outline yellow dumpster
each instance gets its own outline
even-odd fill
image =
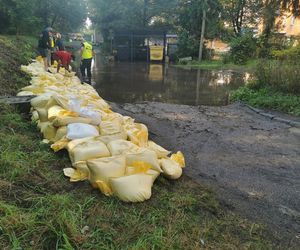
[[[150,60],[153,61],[162,61],[163,59],[163,51],[164,47],[162,46],[150,46]]]

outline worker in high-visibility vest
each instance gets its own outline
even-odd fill
[[[91,67],[92,59],[95,54],[95,53],[91,44],[83,40],[81,46],[81,51],[80,49],[81,55],[81,63],[80,68],[83,81],[86,75],[86,70],[88,79],[87,83],[91,84]]]
[[[52,32],[51,35],[49,37],[50,49],[50,53],[48,55],[48,63],[50,67],[53,63],[54,62],[53,57],[55,42],[54,38],[54,34]]]

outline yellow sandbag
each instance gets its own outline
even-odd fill
[[[39,116],[39,120],[42,122],[47,122],[48,120],[48,110],[45,108],[36,108],[36,112],[37,111]]]
[[[45,127],[47,126],[49,122],[48,121],[46,122],[42,122],[38,120],[37,125],[37,126],[41,132],[44,128]]]
[[[36,58],[36,62],[37,61],[41,63],[43,62],[43,60],[42,56],[37,56]]]
[[[65,148],[67,148],[67,144],[68,145],[70,141],[65,137],[62,138],[54,143],[54,144],[51,145],[51,149],[55,152],[57,152]]]
[[[148,142],[148,131],[147,127],[143,124],[138,123],[134,123],[134,125],[132,126],[125,127],[129,140],[133,142],[135,144],[141,147],[146,147]]]
[[[56,132],[56,134],[53,140],[55,141],[53,142],[56,142],[60,140],[61,139],[66,136],[67,132],[67,126],[61,126],[63,127],[59,127]]]
[[[160,174],[159,172],[152,169],[150,169],[145,173],[151,176],[153,181],[153,183]]]
[[[91,124],[92,122],[93,121],[89,118],[77,117],[65,115],[58,115],[53,121],[53,125],[57,127],[65,126],[72,123],[80,123]]]
[[[80,161],[75,163],[74,162],[73,166],[76,170],[80,172],[82,177],[82,180],[85,180],[90,178],[90,172],[86,161]]]
[[[62,95],[58,94],[53,94],[49,100],[46,106],[47,110],[48,109],[53,106],[55,105],[60,106],[65,109],[68,110],[68,103],[69,99],[66,97]]]
[[[152,141],[148,141],[148,146],[147,148],[154,151],[156,154],[158,158],[166,158],[171,152],[165,149],[159,145]]]
[[[146,172],[145,169],[147,169],[142,167],[142,168],[131,166],[127,166],[126,168],[125,175],[130,175],[142,173],[148,174],[148,175],[152,176],[153,179],[153,183],[156,179],[160,174],[159,172],[152,169],[148,169]]]
[[[134,151],[138,151],[139,147],[131,142],[126,140],[118,139],[120,140],[114,140],[107,143],[107,146],[112,156],[113,155],[119,155],[125,153],[123,152]]]
[[[89,100],[89,104],[93,105],[93,106],[102,110],[109,110],[110,108],[109,104],[107,103],[102,99],[95,100],[91,99]]]
[[[76,182],[85,180],[84,177],[83,177],[81,172],[76,169],[72,168],[64,168],[63,171],[65,176],[69,177],[70,178],[70,182]]]
[[[163,159],[159,160],[160,162],[161,167],[163,171],[163,175],[168,178],[171,179],[178,179],[182,174],[182,169],[180,165],[172,159],[166,158],[167,159]]]
[[[53,121],[54,119],[58,117],[61,111],[67,111],[60,106],[56,105],[53,106],[48,109],[48,119],[49,121]]]
[[[72,151],[76,146],[83,142],[85,142],[89,141],[94,140],[94,137],[85,137],[87,138],[76,139],[69,142],[66,148],[68,151]]]
[[[43,133],[44,138],[50,141],[54,141],[55,135],[56,137],[57,128],[54,127],[51,122],[45,122],[44,126],[41,128],[41,132]]]
[[[48,102],[51,97],[51,95],[49,94],[44,94],[40,95],[31,99],[31,106],[35,108],[45,108],[45,106],[46,106]]]
[[[103,111],[102,120],[104,121],[108,121],[120,124],[123,124],[124,120],[123,121],[123,116],[120,114],[113,112],[108,114],[104,112]]]
[[[99,135],[99,140],[100,140],[106,144],[107,144],[112,141],[120,139],[125,140],[127,139],[127,133],[126,135],[125,131],[122,132],[110,135],[100,136]]]
[[[185,160],[184,156],[181,151],[179,151],[175,154],[172,154],[170,158],[176,162],[183,168],[187,165],[185,165]]]
[[[98,188],[96,183],[97,181],[101,181],[106,182],[109,187],[109,182],[110,178],[115,177],[120,177],[125,175],[126,161],[124,156],[120,155],[120,156],[107,157],[103,158],[93,159],[87,161],[87,165],[90,173],[90,177],[89,179],[91,183],[91,184],[94,188]]]
[[[151,198],[151,191],[153,183],[153,179],[151,175],[143,174],[134,174],[136,175],[122,176],[124,177],[115,178],[111,178],[110,182],[112,189],[113,193],[121,200],[125,202],[142,202]]]
[[[137,162],[132,162],[130,167],[133,167],[134,169],[134,174],[145,173],[149,170],[150,170],[152,166],[149,163],[140,161],[135,161]],[[132,172],[132,169],[131,170]]]
[[[111,156],[109,151],[104,143],[94,138],[92,140],[80,143],[71,150],[69,152],[70,157],[72,162],[75,163],[79,161],[83,161],[95,158],[107,157]]]
[[[83,181],[89,179],[89,170],[87,166],[86,161],[82,161],[74,164],[73,165],[74,168],[68,168],[64,169],[64,175],[70,177],[70,181],[73,182]]]
[[[126,125],[133,125],[135,120],[132,118],[128,116],[124,116],[122,117],[123,119],[123,124]]]
[[[28,86],[27,86],[21,89],[23,91],[28,91],[33,93],[34,94],[40,94],[45,93],[45,91],[44,87],[39,86],[35,85],[30,85]]]
[[[150,164],[152,169],[157,171],[162,172],[162,168],[161,170],[156,154],[152,151],[148,149],[143,149],[145,148],[141,149],[137,152],[132,152],[126,153],[126,164],[127,166],[131,166],[136,162],[145,162],[149,164]]]
[[[100,134],[103,136],[106,135],[110,135],[122,132],[123,130],[123,129],[120,123],[116,122],[106,121],[102,121],[99,126],[100,130]]]

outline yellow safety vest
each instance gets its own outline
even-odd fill
[[[54,38],[52,36],[51,39],[51,48],[54,48],[55,44],[54,42]]]
[[[82,59],[91,59],[93,57],[92,46],[92,45],[86,42],[84,42],[83,45]]]

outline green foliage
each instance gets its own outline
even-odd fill
[[[230,54],[232,61],[236,64],[246,64],[246,63],[249,59],[254,58],[256,49],[256,41],[252,33],[247,33],[245,34],[232,39],[230,43],[231,48],[230,50]]]
[[[274,89],[285,93],[296,94],[300,94],[300,77],[299,64],[299,60],[286,61],[270,60],[261,60],[257,65],[255,72],[256,86],[261,87],[265,86],[269,86]]]
[[[197,58],[199,49],[199,40],[198,38],[194,36],[189,34],[190,33],[185,30],[183,30],[180,34],[178,38],[178,45],[177,58],[190,56],[194,58]]]
[[[261,16],[262,4],[263,6],[262,1],[252,0],[220,0],[220,2],[223,8],[222,14],[223,18],[226,22],[233,24],[232,25],[231,30],[232,28],[236,36],[237,35],[241,35],[243,30],[246,28],[253,27],[253,25],[257,25],[257,21]]]
[[[132,31],[157,26],[166,29],[170,27],[174,13],[178,0],[174,1],[156,0],[152,1],[148,0],[125,0],[127,1],[119,0],[114,1],[98,0],[90,0],[91,14],[91,18],[95,24],[99,26],[103,34],[105,39],[109,39],[111,31],[113,33],[117,31]]]
[[[300,44],[296,45],[298,46],[291,47],[287,49],[273,50],[271,51],[271,55],[274,59],[281,60],[293,60],[298,61],[300,58]]]
[[[300,116],[300,98],[299,96],[283,94],[279,92],[275,92],[269,88],[261,88],[257,90],[252,89],[248,86],[243,86],[238,89],[231,94],[231,101],[242,101],[246,102],[252,106],[261,107],[284,112],[294,115]]]
[[[49,25],[62,32],[73,31],[77,29],[81,25],[82,25],[86,17],[87,12],[86,5],[86,1],[78,0],[34,0],[26,1],[28,0],[8,1],[0,0],[0,33],[21,34],[25,35],[36,34]]]
[[[176,23],[179,28],[178,55],[178,57],[182,57],[191,56],[196,59],[198,57],[199,49],[199,44],[201,32],[203,9],[205,9],[207,17],[206,16],[205,38],[208,39],[212,38],[221,37],[224,31],[223,27],[223,23],[220,21],[219,16],[221,11],[221,7],[218,1],[207,1],[205,5],[205,1],[193,0],[191,1],[181,1],[178,8],[178,19]],[[211,54],[204,46],[203,59],[209,59]]]

